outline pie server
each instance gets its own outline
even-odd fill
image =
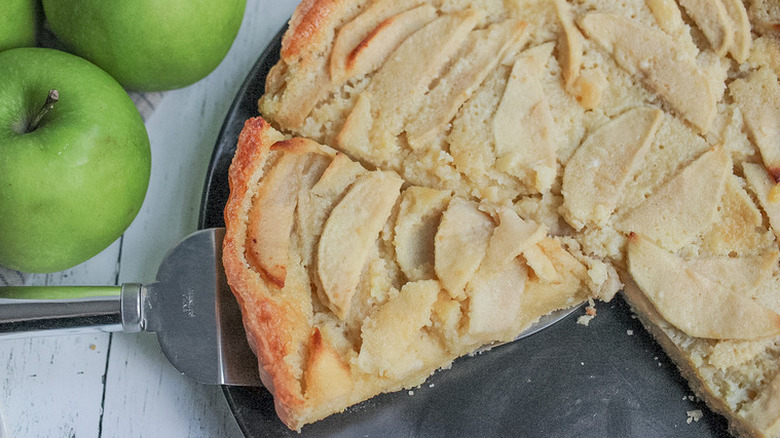
[[[201,383],[243,386],[260,386],[257,360],[247,343],[238,305],[227,284],[221,262],[224,227],[199,230],[187,237],[167,254],[158,270],[155,282],[149,284],[129,283],[118,286],[19,286],[0,287],[0,339],[37,334],[84,332],[83,328],[94,328],[105,331],[155,332],[164,354],[179,371]],[[69,299],[49,299],[58,293]]]
[[[0,340],[12,337],[27,337],[33,334],[48,334],[82,332],[87,328],[105,331],[155,332],[165,356],[179,371],[201,383],[240,386],[260,386],[257,359],[247,343],[239,307],[227,284],[221,261],[224,228],[211,228],[197,231],[187,237],[167,254],[158,270],[155,282],[149,284],[129,283],[118,286],[0,286]],[[548,314],[521,334],[517,339],[530,335],[560,320],[573,311],[575,307]],[[58,294],[69,297],[65,299],[51,299]]]

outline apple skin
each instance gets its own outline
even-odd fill
[[[215,69],[226,55],[236,36],[244,14],[246,0],[128,0],[116,1],[94,0],[43,0],[44,12],[52,31],[68,50],[91,61],[112,75],[127,89],[138,91],[158,91],[179,88],[197,82]]]
[[[35,46],[36,42],[37,0],[2,0],[0,3],[0,52],[13,48]]]
[[[64,270],[89,259],[104,249],[120,236],[133,220],[142,205],[150,177],[151,156],[148,136],[143,122],[135,106],[123,88],[108,74],[87,61],[71,54],[45,48],[17,48],[0,53],[0,162],[0,264],[19,271],[42,273]],[[51,89],[59,90],[59,102],[43,117],[36,130],[25,133],[25,128],[39,111]]]

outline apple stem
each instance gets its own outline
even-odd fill
[[[53,89],[49,91],[46,100],[44,104],[34,119],[30,123],[27,128],[25,132],[28,133],[33,131],[37,129],[39,124],[45,115],[53,108],[55,104],[59,99],[59,95],[58,91]]]

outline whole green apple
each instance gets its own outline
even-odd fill
[[[35,45],[36,29],[36,0],[2,0],[0,3],[0,52],[8,49],[20,47],[31,47]]]
[[[116,240],[134,219],[144,199],[149,179],[151,157],[148,135],[138,111],[124,89],[108,74],[87,61],[71,54],[45,48],[17,48],[0,53],[0,188],[0,265],[27,272],[52,272],[67,269],[92,257]]]
[[[214,70],[226,55],[236,36],[243,17],[246,0],[127,0],[117,1],[95,0],[43,0],[45,15],[54,34],[70,51],[91,61],[109,73],[128,89],[139,91],[157,91],[179,88],[196,82]]]

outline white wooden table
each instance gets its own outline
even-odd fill
[[[0,341],[0,437],[237,437],[241,435],[219,388],[200,385],[177,372],[165,359],[153,334],[87,334]],[[67,285],[88,284],[107,285],[153,281],[158,266],[167,251],[196,228],[202,191],[208,164],[219,131],[232,100],[245,77],[270,40],[289,18],[298,1],[278,0],[248,0],[242,27],[227,57],[211,75],[192,86],[162,93],[132,95],[144,118],[151,142],[152,156],[152,175],[146,198],[140,213],[124,235],[96,257],[68,271],[46,275],[25,274],[0,267],[0,285]]]

